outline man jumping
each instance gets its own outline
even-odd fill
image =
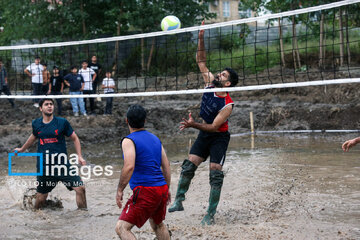
[[[128,108],[126,119],[130,134],[122,140],[122,146],[124,161],[124,165],[122,169],[117,191],[116,200],[118,207],[122,209],[123,192],[128,183],[133,191],[133,196],[127,201],[116,225],[116,232],[122,240],[131,240],[136,239],[131,230],[135,224],[140,229],[149,218],[150,224],[156,235],[158,240],[169,240],[170,236],[166,226],[163,222],[166,214],[166,207],[170,198],[170,194],[169,190],[171,179],[170,165],[163,147],[160,140],[154,135],[144,129],[144,125],[146,117],[146,112],[144,108],[139,105],[133,105]]]
[[[69,137],[74,143],[74,145],[79,162],[82,166],[86,164],[85,160],[82,158],[80,141],[78,137],[67,120],[53,115],[54,109],[54,101],[51,99],[43,99],[39,101],[39,108],[42,114],[42,118],[35,119],[32,123],[32,133],[24,145],[20,148],[13,149],[16,152],[23,152],[35,143],[34,142],[38,139],[38,148],[37,152],[44,154],[43,161],[44,170],[41,176],[37,176],[37,180],[38,184],[35,205],[35,210],[45,206],[47,195],[57,184],[60,180],[70,191],[73,190],[76,192],[76,201],[78,208],[87,208],[85,188],[81,179],[77,174],[71,174],[71,166],[70,162],[60,158],[61,154],[67,156],[67,151],[66,147],[65,136]],[[46,154],[51,155],[54,161],[46,161]],[[46,172],[45,169],[54,169],[58,171]],[[37,172],[40,172],[39,160],[37,163]]]
[[[189,155],[189,159],[185,159],[183,163],[174,204],[169,208],[169,212],[180,211],[184,210],[182,203],[185,199],[185,194],[188,190],[189,186],[197,168],[203,162],[210,156],[210,184],[211,188],[210,193],[208,210],[202,221],[203,225],[209,225],[214,224],[214,217],[220,198],[221,190],[223,183],[224,175],[222,170],[230,137],[228,130],[228,119],[232,112],[234,103],[227,92],[212,92],[203,94],[200,112],[203,122],[198,124],[189,113],[189,119],[184,119],[179,129],[183,130],[187,128],[195,128],[200,130],[199,134],[190,151]],[[199,35],[198,53],[196,57],[198,65],[203,77],[205,84],[205,88],[213,88],[234,87],[238,82],[238,75],[232,68],[226,68],[220,73],[214,76],[206,66],[206,54],[204,42],[204,30],[200,30]]]

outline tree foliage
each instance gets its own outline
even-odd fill
[[[120,28],[120,34],[128,34],[129,31],[136,31],[147,32],[160,30],[160,22],[163,17],[170,14],[175,15],[182,21],[182,27],[191,26],[199,23],[203,18],[208,19],[215,16],[209,12],[206,5],[194,0],[184,0],[180,1],[170,0],[155,0],[151,1],[143,0],[134,0],[130,1],[122,0],[53,0],[49,1],[43,0],[30,0],[26,1],[12,0],[3,0],[0,7],[1,21],[0,26],[4,27],[4,31],[0,35],[0,42],[3,44],[11,44],[11,40],[17,40],[26,39],[31,41],[46,42],[86,39],[102,36],[113,36],[118,35]],[[211,1],[207,0],[204,3]]]

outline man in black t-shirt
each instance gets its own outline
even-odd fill
[[[0,96],[2,92],[7,95],[11,95],[8,82],[6,69],[4,68],[2,60],[0,58]],[[14,109],[15,105],[14,100],[9,98],[8,100]]]
[[[53,74],[50,79],[49,88],[49,93],[47,94],[56,95],[62,95],[64,87],[64,81],[62,76],[60,74],[59,76],[59,71],[58,67],[54,66],[53,69]],[[61,98],[57,98],[56,100],[58,108],[58,114],[59,116],[62,115],[62,100]]]
[[[43,154],[43,168],[40,167],[40,159],[37,160],[37,172],[41,174],[37,176],[37,191],[35,205],[35,210],[45,206],[48,194],[53,190],[59,181],[63,182],[69,191],[75,190],[76,194],[76,201],[78,208],[87,208],[85,189],[84,183],[79,175],[79,171],[74,170],[74,165],[68,160],[66,142],[65,137],[69,137],[73,141],[78,163],[82,165],[86,165],[86,161],[82,158],[81,146],[79,138],[72,128],[69,122],[64,118],[54,116],[54,101],[51,99],[43,99],[39,101],[39,109],[43,116],[32,121],[32,133],[24,145],[20,148],[15,148],[13,151],[21,153],[25,151],[36,142],[38,142],[37,152]],[[46,160],[49,156],[50,155],[52,161]],[[60,158],[60,155],[66,156]],[[45,169],[53,169],[48,171]]]
[[[93,82],[93,92],[96,93],[97,93],[97,86],[99,82],[99,74],[100,74],[102,69],[101,65],[97,63],[97,57],[94,55],[93,57],[92,55],[91,62],[88,66],[90,68],[94,71],[95,71],[96,75],[96,77],[94,81]]]

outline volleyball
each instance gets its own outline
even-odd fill
[[[179,29],[181,28],[181,23],[179,19],[175,16],[167,16],[163,18],[161,22],[161,29],[164,31]]]

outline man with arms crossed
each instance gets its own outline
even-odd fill
[[[43,153],[43,165],[45,170],[46,166],[55,166],[51,163],[51,159],[47,164],[45,154],[54,154],[58,155],[62,153],[67,156],[67,151],[66,147],[65,136],[69,137],[74,143],[74,145],[80,164],[85,165],[86,161],[82,158],[80,141],[78,137],[67,120],[53,115],[54,109],[54,101],[51,99],[43,99],[39,101],[39,108],[43,117],[33,120],[32,125],[32,133],[24,145],[20,148],[13,149],[16,152],[23,152],[35,143],[34,142],[38,139],[38,153]],[[76,194],[76,203],[79,208],[87,208],[85,188],[81,179],[78,175],[69,174],[69,170],[71,165],[68,160],[67,163],[60,163],[57,157],[55,157],[55,164],[57,163],[58,167],[54,174],[43,172],[42,176],[37,176],[37,182],[38,182],[35,206],[35,210],[45,206],[47,195],[56,185],[58,181],[62,181],[69,191],[75,190]],[[40,172],[39,167],[39,159],[37,165],[37,172]],[[62,164],[66,166],[64,171],[61,171]]]
[[[184,210],[182,203],[185,199],[185,195],[197,168],[203,162],[210,156],[210,185],[211,187],[209,199],[209,206],[206,214],[201,223],[209,225],[214,224],[214,217],[220,198],[224,175],[222,170],[230,137],[228,130],[228,119],[232,112],[234,103],[227,92],[211,92],[203,94],[200,112],[200,116],[204,119],[202,123],[195,122],[190,112],[189,119],[183,119],[180,128],[182,130],[192,127],[200,130],[199,134],[190,151],[189,155],[189,159],[185,159],[182,165],[181,175],[179,180],[177,192],[174,204],[169,208],[169,212],[180,211]],[[220,73],[215,76],[210,72],[206,66],[206,55],[204,43],[204,30],[199,31],[199,41],[197,57],[197,62],[203,77],[205,84],[205,88],[211,88],[234,87],[238,82],[238,75],[232,68],[226,68]]]
[[[83,91],[83,94],[92,94],[94,93],[93,88],[93,83],[98,75],[95,72],[95,71],[88,67],[88,64],[86,60],[85,59],[82,63],[82,67],[79,71],[78,73],[83,77],[85,83]],[[91,114],[92,115],[96,114],[95,113],[95,107],[94,98],[89,98]],[[87,107],[87,98],[85,98],[84,100],[85,106],[85,110]]]
[[[133,105],[128,108],[126,121],[130,130],[130,134],[122,140],[122,146],[124,161],[124,165],[122,169],[116,197],[116,202],[120,209],[122,208],[123,192],[128,183],[133,191],[133,196],[127,201],[116,225],[116,231],[121,240],[131,240],[136,239],[131,230],[135,224],[140,229],[148,219],[153,230],[154,230],[158,240],[169,240],[170,236],[166,226],[163,222],[166,214],[166,207],[170,198],[169,190],[171,178],[170,165],[163,147],[160,140],[154,135],[144,129],[144,125],[146,117],[146,112],[144,108],[139,105]]]
[[[29,66],[28,65],[24,71],[28,76],[32,78],[32,83],[33,95],[40,95],[42,94],[43,80],[43,73],[44,69],[43,65],[40,64],[40,57],[38,56],[36,56],[33,64],[32,62]],[[34,99],[34,105],[35,107],[39,107],[38,101],[40,100],[38,99]]]

